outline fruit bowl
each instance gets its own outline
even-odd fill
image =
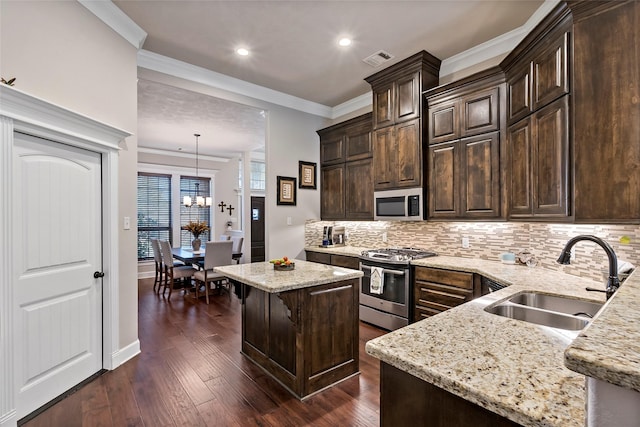
[[[274,264],[273,266],[274,270],[283,271],[295,270],[295,263],[291,262],[293,263],[287,264]]]

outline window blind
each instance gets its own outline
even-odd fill
[[[180,223],[181,227],[192,221],[206,222],[210,227],[210,215],[211,209],[207,207],[198,207],[195,202],[196,194],[205,197],[210,197],[210,178],[180,176]],[[181,246],[190,247],[193,236],[190,232],[181,229],[180,236],[180,240]],[[182,204],[183,196],[190,196],[193,201],[192,207],[187,207]],[[209,241],[210,231],[200,235],[199,238],[204,242]]]
[[[138,234],[138,260],[153,259],[154,254],[151,243],[152,238],[171,241],[171,176],[167,175],[143,173],[138,173],[137,186],[137,212]]]

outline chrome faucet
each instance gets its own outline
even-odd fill
[[[620,286],[619,278],[618,277],[617,257],[611,246],[603,240],[595,236],[589,235],[581,235],[568,240],[557,261],[559,264],[570,265],[571,253],[571,248],[579,241],[585,240],[594,242],[603,248],[608,256],[609,264],[609,275],[606,288],[606,296],[607,300],[611,297]]]

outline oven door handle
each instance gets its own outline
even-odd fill
[[[387,269],[383,268],[383,274],[390,274],[398,276],[404,276],[405,274],[405,272],[400,270],[395,270]],[[364,270],[371,270],[371,267],[369,266],[361,265],[361,269]]]

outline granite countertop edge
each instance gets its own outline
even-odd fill
[[[360,278],[364,275],[362,271],[298,260],[294,260],[297,269],[290,271],[274,271],[272,266],[268,263],[241,264],[217,267],[213,270],[232,279],[269,293],[277,293],[317,286],[348,280]]]

